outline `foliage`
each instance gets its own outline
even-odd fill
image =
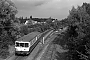
[[[1,29],[0,34],[0,50],[1,48],[0,53],[0,57],[2,55],[5,56],[5,52],[7,52],[6,55],[7,55],[8,51],[5,50],[8,50],[9,47],[7,46],[10,45],[14,44],[14,42],[16,39],[16,34],[12,34],[13,32],[17,33],[17,31],[14,26],[16,26],[14,24],[15,16],[17,12],[17,9],[12,1],[8,0],[0,0],[0,31]],[[3,52],[3,53],[2,54],[2,52]],[[4,55],[3,54],[4,52]]]
[[[25,35],[29,34],[28,33],[28,26],[26,25],[22,25],[20,28],[20,32],[24,34]]]
[[[62,24],[65,25],[63,24],[68,25],[68,30],[64,33],[62,35],[58,35],[58,36],[55,41],[55,43],[56,43],[64,47],[66,46],[67,50],[68,48],[69,50],[67,57],[70,59],[68,60],[89,60],[90,58],[90,52],[89,54],[90,50],[90,9],[89,11],[90,7],[90,4],[88,3],[83,3],[83,5],[81,6],[76,7],[78,8],[72,7],[72,9],[68,12],[70,13],[68,17],[67,18],[62,20],[60,23],[60,24],[64,23]]]
[[[0,0],[0,18],[10,18],[11,19],[15,14],[16,16],[17,10],[17,9],[13,3],[9,0]]]
[[[90,3],[83,3],[82,7],[84,7],[85,5],[86,11],[90,16]]]
[[[69,14],[67,22],[68,21],[69,22],[70,31],[69,29],[67,33],[73,35],[72,33],[73,29],[70,29],[73,27],[70,26],[71,24],[74,28],[75,24],[77,27],[76,26],[77,30],[75,28],[74,31],[75,29],[74,33],[75,35],[75,31],[79,34],[75,36],[77,37],[69,36],[69,38],[67,40],[68,50],[69,48],[69,54],[73,57],[71,57],[73,60],[76,59],[76,60],[81,58],[85,60],[86,59],[88,59],[89,55],[88,53],[87,55],[87,51],[86,48],[87,50],[87,45],[90,38],[89,39],[90,31],[90,16],[88,12],[86,11],[89,11],[85,8],[88,6],[83,6],[85,5],[81,6],[78,6],[77,9],[74,8],[74,6],[70,12],[70,16]],[[77,55],[79,56],[75,58],[75,54],[76,55]],[[81,35],[82,33],[83,35],[84,36]]]
[[[47,19],[46,22],[46,23],[50,24],[52,21],[51,17]]]

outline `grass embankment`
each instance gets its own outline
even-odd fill
[[[10,53],[9,49],[12,47],[8,47],[14,45],[13,40],[12,42],[13,38],[12,40],[7,34],[2,34],[0,37],[0,58],[6,59],[10,54]]]
[[[9,46],[8,46],[7,50],[6,48],[4,49],[0,49],[0,58],[5,59],[9,57],[9,56],[13,56],[11,55],[13,54],[15,50],[13,45]]]
[[[56,44],[57,46],[55,56],[57,57],[54,57],[58,60],[85,60],[90,59],[90,52],[89,54],[90,50],[90,34],[86,35],[81,33],[81,32],[77,34],[79,35],[76,36],[72,34],[69,34],[72,32],[68,30],[67,31],[61,34],[58,34],[54,41],[53,40],[53,44]],[[64,52],[64,54],[61,50],[61,49],[66,50],[64,49],[68,50],[68,52]],[[60,48],[61,45],[62,48]],[[75,32],[74,33],[75,35]],[[61,52],[63,53],[60,53]]]
[[[52,43],[55,48],[53,57],[55,57],[52,59],[61,60],[67,60],[67,56],[69,49],[68,51],[67,46],[65,42],[65,40],[69,37],[67,36],[69,35],[65,36],[66,32],[62,32],[61,34],[57,34],[57,36]]]
[[[64,41],[61,47],[61,44],[59,44],[60,39],[63,39],[62,37],[63,37],[63,35],[60,36],[60,35],[57,35],[55,33],[51,39],[48,39],[51,40],[54,36],[55,38],[52,40],[52,42],[49,44],[49,46],[47,47],[46,53],[43,55],[43,58],[41,60],[54,60],[57,59],[57,60],[62,60],[65,59],[68,49],[65,49],[65,47],[63,48],[64,45]],[[56,36],[56,37],[55,36]]]

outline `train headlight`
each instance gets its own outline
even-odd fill
[[[29,48],[25,48],[24,51],[29,51]]]

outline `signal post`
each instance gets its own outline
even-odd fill
[[[44,44],[45,43],[45,39],[44,36],[40,42],[40,44]]]

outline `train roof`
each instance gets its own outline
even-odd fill
[[[32,32],[28,34],[23,36],[24,37],[22,37],[18,39],[17,40],[17,41],[21,41],[28,42],[30,41],[38,35],[41,33],[39,32]]]

